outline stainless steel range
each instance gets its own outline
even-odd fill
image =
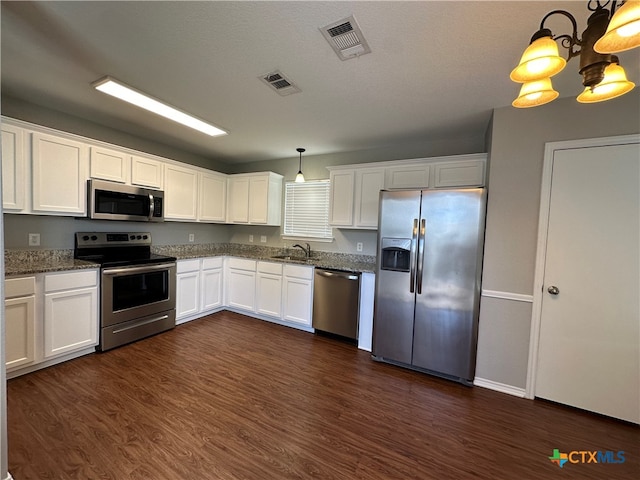
[[[75,236],[74,258],[95,262],[101,266],[100,321],[100,339],[97,349],[104,351],[173,328],[175,324],[176,290],[176,258],[151,253],[151,234],[147,232],[77,232]]]

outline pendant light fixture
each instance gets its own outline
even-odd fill
[[[545,15],[540,24],[540,28],[533,36],[518,65],[511,73],[510,77],[514,82],[523,84],[519,96],[511,105],[520,108],[537,106],[550,102],[559,95],[552,87],[550,77],[560,72],[571,58],[580,56],[580,71],[585,89],[576,99],[582,103],[590,103],[602,101],[617,97],[633,89],[635,84],[627,80],[626,75],[617,58],[611,54],[640,46],[640,0],[619,1],[615,0],[608,1],[592,0],[587,3],[588,10],[592,12],[587,23],[587,27],[579,39],[576,19],[569,12],[562,10],[554,10]],[[558,14],[567,17],[573,26],[572,33],[554,36],[550,29],[544,27],[545,21],[550,17]],[[566,62],[558,53],[558,39],[561,46],[568,50]],[[606,8],[611,3],[610,13]]]
[[[302,153],[305,152],[305,148],[296,148],[297,152],[299,152],[299,170],[296,176],[295,181],[297,183],[304,183],[305,179],[301,169],[301,161]]]

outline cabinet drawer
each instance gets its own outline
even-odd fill
[[[176,267],[176,271],[178,274],[181,273],[191,272],[200,270],[200,259],[191,259],[187,260],[182,260],[178,261]]]
[[[223,264],[223,257],[221,256],[219,257],[211,257],[203,258],[202,263],[202,269],[205,270],[217,268],[222,268]]]
[[[97,270],[88,270],[83,271],[64,273],[45,274],[45,292],[90,287],[97,285]]]
[[[251,271],[256,272],[256,261],[247,259],[235,258],[229,258],[228,265],[229,267],[235,269]]]
[[[9,298],[32,295],[35,294],[35,277],[26,277],[22,278],[8,279],[5,282],[5,297]]]
[[[281,275],[283,268],[283,264],[279,263],[267,262],[258,262],[258,272],[272,274],[277,275]]]
[[[313,267],[300,266],[287,264],[284,268],[284,275],[288,277],[292,277],[304,279],[308,279],[309,280],[313,278]]]

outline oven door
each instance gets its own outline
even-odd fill
[[[168,263],[149,265],[138,265],[122,267],[106,268],[102,269],[101,310],[101,327],[113,325],[170,310],[174,310],[176,305],[176,263]]]

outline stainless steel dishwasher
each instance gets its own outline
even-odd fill
[[[358,336],[359,301],[360,295],[360,273],[356,273],[316,268],[314,276],[313,317],[312,326],[317,331],[330,333],[356,341]]]

